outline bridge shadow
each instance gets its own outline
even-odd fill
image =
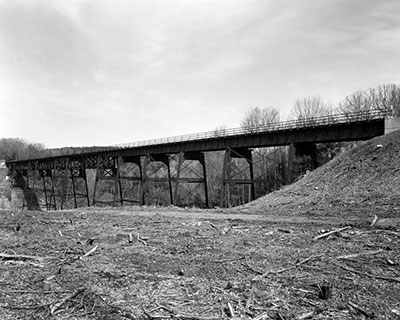
[[[26,181],[22,175],[16,175],[14,178],[14,187],[19,188],[22,190],[23,198],[23,207],[25,207],[25,205],[28,210],[34,210],[41,211],[40,206],[38,198],[34,190],[30,188]]]

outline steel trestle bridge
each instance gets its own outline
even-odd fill
[[[205,208],[210,206],[207,181],[207,171],[204,153],[214,151],[224,151],[225,155],[221,175],[221,206],[230,185],[247,184],[250,190],[250,200],[255,198],[254,186],[256,182],[254,176],[252,151],[256,148],[280,146],[301,146],[319,143],[366,140],[385,133],[385,124],[388,117],[387,112],[370,111],[342,114],[273,123],[266,125],[244,128],[224,129],[194,134],[155,139],[114,146],[97,151],[31,159],[18,160],[5,162],[14,181],[14,186],[23,189],[25,197],[32,197],[34,193],[41,192],[45,209],[65,209],[65,192],[60,194],[60,184],[56,181],[62,179],[70,184],[72,190],[68,196],[72,198],[75,207],[82,205],[94,205],[103,203],[98,194],[100,182],[108,183],[113,198],[105,202],[109,205],[121,205],[128,203],[146,204],[146,193],[153,184],[163,182],[168,185],[170,204],[179,205],[179,196],[182,184],[199,183],[203,185]],[[234,158],[244,159],[248,166],[248,178],[236,179],[230,175],[230,168]],[[195,176],[182,176],[185,160],[195,162],[202,168],[201,173]],[[137,184],[137,198],[127,197],[128,190],[124,190],[123,181],[129,181]],[[153,176],[149,170],[150,164],[156,162],[164,167],[165,177]],[[136,168],[136,175],[124,176],[122,168],[126,163]],[[87,169],[95,169],[94,186],[88,185]],[[294,154],[287,159],[289,168]],[[171,168],[173,156],[175,160],[175,167]],[[89,196],[89,189],[94,192]]]

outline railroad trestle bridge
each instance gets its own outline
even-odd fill
[[[202,186],[201,207],[211,207],[210,202],[205,155],[207,152],[224,151],[223,163],[221,171],[221,206],[229,205],[229,188],[234,185],[247,185],[249,202],[255,198],[254,185],[259,182],[254,176],[253,163],[253,151],[258,148],[284,146],[291,146],[287,163],[289,173],[295,150],[310,150],[308,146],[319,143],[366,140],[383,134],[387,131],[389,118],[386,113],[375,111],[325,116],[311,119],[288,121],[257,127],[216,130],[202,133],[136,142],[103,149],[99,151],[42,158],[11,161],[6,162],[15,186],[23,190],[24,204],[29,209],[36,209],[42,207],[49,210],[66,208],[69,199],[74,207],[96,205],[149,204],[148,192],[157,192],[156,184],[163,183],[168,194],[168,203],[179,206],[183,184],[197,184]],[[231,165],[237,158],[245,164],[247,172],[245,176],[234,176]],[[193,166],[188,169],[187,162],[196,163],[197,169]],[[104,197],[100,194],[106,188],[109,197]],[[200,195],[193,194],[194,199]]]

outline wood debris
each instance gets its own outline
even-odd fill
[[[80,259],[84,259],[92,254],[97,250],[98,246],[98,244],[95,246],[90,250],[80,257]]]
[[[314,241],[322,239],[327,237],[333,234],[341,232],[347,230],[351,228],[351,226],[347,226],[342,228],[341,228],[330,231],[314,237],[313,239]]]
[[[42,257],[27,255],[20,254],[20,255],[17,254],[13,255],[4,253],[0,253],[0,258],[6,260],[37,260],[42,261],[47,258],[50,258],[48,257]]]

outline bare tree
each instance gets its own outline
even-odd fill
[[[328,123],[332,121],[333,109],[330,104],[325,103],[320,96],[310,96],[302,98],[296,100],[291,112],[291,118],[297,121],[296,125],[300,127],[311,126],[317,124]],[[296,155],[291,167],[289,175],[290,175],[294,178],[301,176],[308,170],[314,170],[320,163],[324,163],[325,161],[320,160],[322,154],[320,154],[318,146],[315,144],[309,143],[308,145],[296,146]],[[336,146],[332,144],[321,144],[324,150],[324,154],[330,155],[336,148]]]
[[[220,126],[214,129],[213,134],[214,137],[222,137],[226,135],[226,126],[224,125],[225,126]]]
[[[16,160],[32,158],[36,158],[42,156],[45,149],[44,145],[37,143],[30,143],[22,139],[18,138],[2,138],[0,141],[0,159],[11,160]]]
[[[273,107],[259,108],[261,107],[254,107],[249,109],[245,115],[241,122],[241,127],[244,128],[248,132],[257,132],[266,128],[267,128],[273,124],[280,121],[280,115],[279,110]]]
[[[315,119],[319,117],[331,115],[333,113],[331,105],[326,104],[320,96],[309,96],[296,100],[291,113],[291,118],[302,121],[306,124],[315,122]]]
[[[280,188],[283,182],[283,177],[281,161],[284,159],[285,147],[274,147],[272,148],[257,148],[253,150],[253,155],[254,175],[256,179],[265,182],[256,184],[256,196],[260,196],[272,191]],[[258,107],[253,107],[247,112],[241,122],[241,126],[247,131],[245,132],[254,133],[259,132],[274,128],[280,121],[280,113],[278,109],[273,107],[262,108]]]
[[[374,112],[379,111],[395,116],[400,116],[400,87],[395,84],[385,84],[377,87],[368,89],[363,91],[357,91],[345,97],[345,99],[339,104],[338,109],[339,112],[349,115],[356,112],[361,112],[368,116]]]
[[[374,89],[370,89],[371,102],[374,109],[386,112],[394,116],[400,116],[400,86],[393,84],[385,84],[381,85]]]

